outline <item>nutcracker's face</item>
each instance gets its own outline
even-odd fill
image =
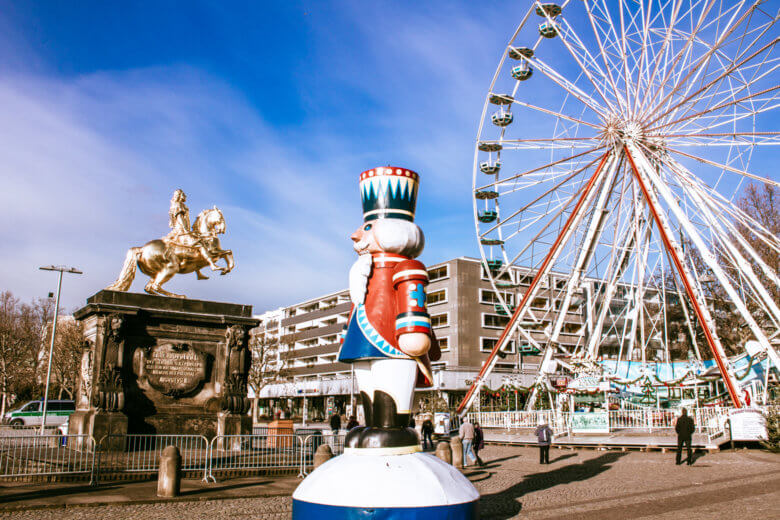
[[[377,253],[382,252],[382,248],[379,246],[374,233],[374,223],[368,222],[360,226],[350,237],[354,242],[353,247],[358,254],[360,255],[368,253]]]

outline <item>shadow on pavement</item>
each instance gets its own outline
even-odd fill
[[[572,453],[570,454],[562,455],[551,460],[550,461],[551,464],[560,461],[577,456],[577,453]]]
[[[485,468],[492,468],[497,467],[497,463],[503,462],[509,460],[514,459],[519,457],[519,455],[512,455],[514,456],[510,456],[501,458],[493,459],[485,461],[485,464],[480,467]]]
[[[33,498],[39,498],[63,496],[71,495],[89,492],[109,490],[115,489],[118,487],[113,485],[109,486],[100,486],[79,485],[68,487],[58,487],[46,489],[35,488],[36,490],[0,496],[0,503],[7,503],[21,501]]]
[[[251,482],[246,482],[229,485],[220,485],[209,487],[205,487],[198,489],[189,490],[181,492],[181,496],[189,496],[207,493],[217,493],[228,490],[259,486],[271,483],[273,481],[253,481]]]
[[[618,453],[612,452],[576,464],[572,464],[550,471],[528,475],[521,481],[509,488],[501,492],[482,496],[480,502],[484,517],[488,518],[503,519],[512,518],[522,510],[522,504],[517,500],[526,494],[550,488],[559,485],[589,479],[607,470],[609,466],[627,453]],[[560,456],[557,460],[563,459]],[[495,508],[500,509],[494,512]]]

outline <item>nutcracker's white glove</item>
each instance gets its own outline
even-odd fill
[[[364,254],[359,256],[357,261],[352,266],[349,273],[349,281],[350,297],[353,304],[358,305],[364,303],[367,289],[368,277],[370,276],[372,267],[372,256],[369,254]]]

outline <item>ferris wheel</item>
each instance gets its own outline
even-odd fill
[[[723,311],[739,317],[742,339],[757,341],[777,367],[780,322],[778,266],[767,261],[767,255],[780,253],[780,238],[739,201],[748,189],[757,194],[780,187],[772,155],[780,141],[778,107],[777,4],[759,1],[717,0],[569,0],[559,4],[532,2],[505,49],[487,94],[476,142],[473,179],[474,215],[483,263],[509,323],[458,410],[462,414],[510,341],[518,339],[545,353],[545,360],[557,354],[593,363],[608,344],[623,358],[647,360],[648,352],[661,352],[661,359],[670,360],[669,345],[684,339],[698,358],[713,356],[735,407],[743,404],[723,341],[728,332],[717,325]],[[585,317],[580,331],[567,325],[573,312]]]

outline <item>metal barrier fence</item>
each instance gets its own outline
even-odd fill
[[[334,456],[343,454],[344,450],[345,434],[321,433],[323,434],[316,434],[305,437],[303,447],[301,461],[301,468],[299,476],[303,476],[307,475],[314,462],[314,455],[321,444],[325,444],[329,445]]]
[[[175,446],[179,449],[182,459],[182,471],[199,473],[203,474],[203,480],[207,479],[208,474],[209,448],[209,442],[204,436],[192,435],[126,434],[128,435],[111,435],[105,436],[98,442],[98,451],[97,478],[117,477],[129,473],[154,473],[158,471],[160,454],[168,446]]]
[[[216,481],[215,473],[227,473],[236,471],[259,470],[298,469],[300,474],[304,438],[293,434],[271,435],[251,435],[228,435],[215,437],[210,443],[209,464],[206,481]]]
[[[95,483],[95,441],[91,436],[83,435],[70,436],[67,443],[63,443],[63,437],[59,435],[23,435],[21,436],[0,436],[0,477],[9,478],[17,477],[78,475],[89,476],[90,482]]]

